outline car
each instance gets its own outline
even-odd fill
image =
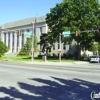
[[[100,57],[95,55],[94,55],[90,57],[90,63],[93,62],[95,62],[99,63],[100,61]]]

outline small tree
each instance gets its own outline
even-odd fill
[[[22,47],[18,55],[29,55],[29,53],[32,47],[32,36],[29,38],[27,38],[26,42],[23,48]],[[38,51],[37,48],[38,47],[37,42],[37,38],[35,34],[34,37],[34,48],[36,53]]]
[[[99,48],[98,47],[98,43],[93,42],[91,45],[91,51],[95,53],[97,52]]]
[[[8,50],[8,48],[0,39],[0,58],[2,54],[3,56],[5,52],[6,53]]]

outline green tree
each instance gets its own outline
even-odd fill
[[[49,33],[48,33],[50,37],[53,42],[58,41],[59,32],[60,33],[62,33],[64,31],[70,30],[71,32],[80,31],[92,30],[93,28],[93,30],[98,29],[98,27],[100,23],[100,19],[99,15],[100,11],[100,6],[97,0],[62,0],[64,1],[58,4],[57,3],[55,7],[50,9],[50,13],[47,13],[46,16],[46,23],[48,24],[50,31]],[[95,39],[95,36],[99,33],[95,32],[88,32],[88,31],[84,33],[79,34],[76,38],[75,34],[72,34],[71,36],[75,41],[76,39],[77,43],[80,43],[81,47],[85,48],[86,50],[90,48],[93,41],[94,43]]]
[[[18,55],[29,55],[30,50],[31,52],[32,44],[32,36],[29,38],[27,38],[26,43],[25,42],[23,49],[22,47]],[[34,37],[34,52],[37,52],[38,51],[37,46],[38,48],[37,42],[37,38],[35,34]]]
[[[0,57],[2,54],[3,56],[5,52],[6,53],[8,51],[8,47],[0,40]]]
[[[97,52],[98,50],[98,43],[94,43],[94,41],[91,46],[91,51],[93,52]]]
[[[98,42],[98,54],[100,57],[100,42]]]

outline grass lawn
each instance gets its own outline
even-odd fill
[[[31,57],[27,56],[18,56],[14,57],[8,57],[4,58],[4,60],[15,61],[31,61]],[[59,58],[47,58],[47,61],[52,62],[59,62]],[[78,60],[70,59],[64,59],[64,58],[60,61],[65,62],[74,62]],[[42,62],[42,58],[34,58],[34,61],[38,62]]]

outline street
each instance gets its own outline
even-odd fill
[[[74,64],[58,64],[60,63],[54,65],[46,64],[48,65],[42,64],[33,64],[23,63],[13,62],[9,62],[3,61],[5,62],[0,61],[0,100],[91,100],[90,95],[92,91],[100,92],[100,63],[96,63]]]

